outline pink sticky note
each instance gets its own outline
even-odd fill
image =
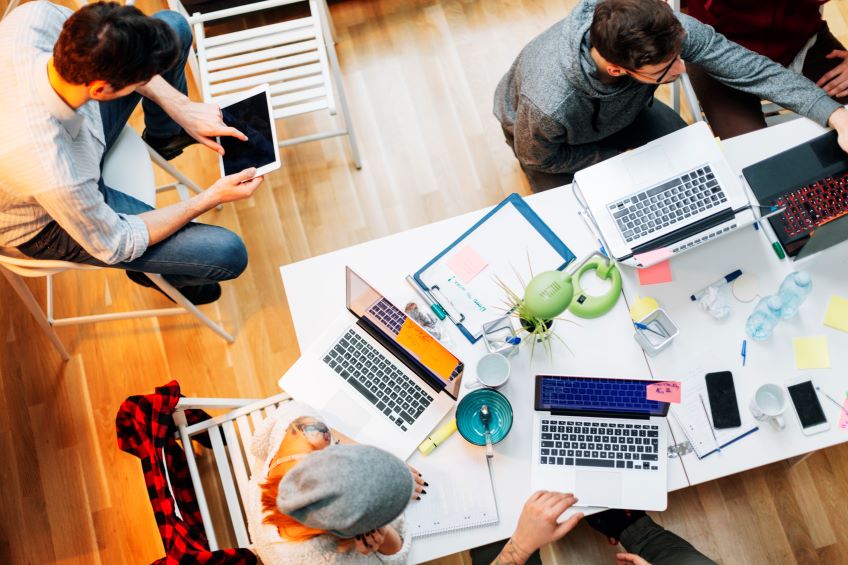
[[[670,262],[667,260],[653,266],[637,270],[640,285],[648,285],[668,283],[672,281],[672,275],[670,266]]]
[[[848,429],[848,396],[844,402],[842,408],[838,425],[840,429],[844,430]]]
[[[634,255],[635,260],[643,265],[653,265],[667,260],[671,258],[673,254],[671,250],[667,248],[658,249],[639,254]]]
[[[480,256],[474,248],[469,245],[465,245],[446,262],[450,269],[460,280],[464,284],[470,283],[487,265],[486,261]]]
[[[664,382],[647,385],[647,399],[657,401],[675,403],[681,403],[681,382],[669,381],[668,382]]]

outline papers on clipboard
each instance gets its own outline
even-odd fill
[[[704,376],[687,380],[683,388],[682,403],[678,406],[672,406],[671,413],[680,426],[698,458],[702,459],[727,447],[739,440],[757,431],[759,428],[747,410],[739,410],[742,423],[741,427],[722,429],[713,429],[709,401]]]
[[[415,274],[413,279],[450,314],[463,334],[474,344],[482,335],[482,325],[504,315],[506,311],[505,294],[498,284],[498,278],[520,296],[533,274],[551,270],[563,270],[575,257],[570,249],[560,240],[519,195],[513,193]]]

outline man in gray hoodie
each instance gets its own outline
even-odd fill
[[[667,134],[686,125],[671,109],[653,98],[658,85],[673,81],[686,70],[683,61],[695,63],[720,82],[779,104],[822,125],[830,125],[839,132],[839,144],[848,149],[848,111],[808,79],[730,41],[706,25],[684,14],[676,13],[662,0],[581,0],[569,15],[527,44],[496,88],[493,110],[534,192],[570,183],[576,171]]]

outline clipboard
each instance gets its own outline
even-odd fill
[[[505,199],[414,274],[413,278],[420,288],[442,306],[466,338],[474,344],[482,337],[482,324],[503,316],[507,311],[504,292],[498,284],[498,278],[520,296],[533,274],[551,270],[562,270],[577,257],[518,194],[513,193]],[[462,274],[457,272],[449,265],[458,260],[463,262]]]

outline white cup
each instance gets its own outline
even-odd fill
[[[465,380],[464,386],[467,388],[487,387],[497,389],[507,382],[510,374],[510,364],[507,358],[499,353],[489,353],[480,358],[476,367],[476,379]]]
[[[766,384],[759,387],[756,392],[750,403],[750,410],[755,419],[761,422],[768,422],[777,430],[781,430],[785,428],[785,421],[782,415],[787,406],[787,400],[783,388],[775,384]]]

